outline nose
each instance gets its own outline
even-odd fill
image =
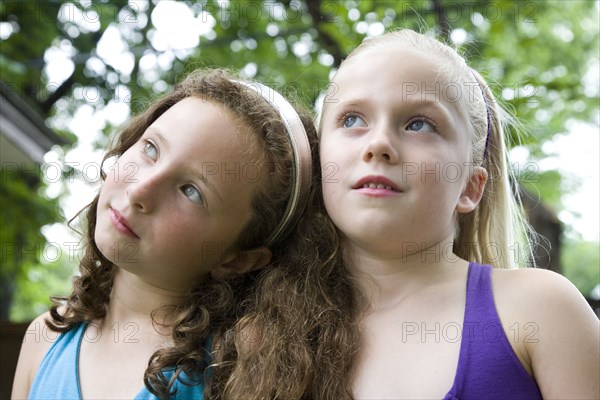
[[[144,213],[150,213],[156,209],[159,199],[164,191],[162,187],[162,181],[160,173],[153,171],[139,171],[139,173],[128,179],[130,180],[127,189],[127,195],[129,202],[135,210]]]
[[[367,162],[374,161],[381,161],[392,164],[396,164],[399,159],[398,153],[392,142],[392,137],[393,129],[390,127],[383,127],[379,129],[373,129],[369,137],[362,155],[363,161]]]

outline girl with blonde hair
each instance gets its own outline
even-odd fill
[[[227,399],[473,399],[600,398],[600,323],[584,299],[572,284],[554,272],[516,266],[531,265],[529,232],[510,182],[501,110],[483,79],[455,50],[432,37],[405,29],[365,41],[343,62],[329,86],[319,123],[324,211],[316,203],[304,222],[305,234],[319,250],[317,258],[262,272],[256,288],[249,298],[247,312],[221,344],[230,351],[231,371],[219,377]],[[309,227],[320,226],[322,235]]]

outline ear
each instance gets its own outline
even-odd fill
[[[219,279],[223,280],[227,279],[231,279],[251,271],[259,269],[268,264],[272,257],[272,253],[268,247],[263,246],[257,248],[234,254],[228,257],[218,266],[211,271],[211,276],[215,279]]]
[[[488,178],[488,174],[486,169],[478,166],[479,167],[475,167],[463,191],[460,196],[455,209],[459,213],[468,213],[474,210],[478,205],[483,195],[485,186]]]

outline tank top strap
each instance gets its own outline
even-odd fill
[[[492,289],[491,278],[492,266],[488,265],[483,265],[475,263],[470,263],[468,273],[466,293],[465,322],[464,320],[465,327],[469,333],[473,325],[477,325],[483,322],[499,322],[495,309],[495,303]]]
[[[478,264],[471,262],[468,267],[467,281],[466,286],[466,301],[462,331],[462,335],[459,358],[453,386],[445,399],[456,399],[452,395],[463,392],[468,370],[472,362],[473,354],[473,347],[478,347],[474,344],[476,335],[480,331],[477,328],[480,323],[481,316],[485,314],[490,305],[494,307],[493,298],[491,294],[491,280],[490,278],[491,266]]]
[[[516,398],[541,399],[541,395],[535,382],[527,373],[514,353],[508,340],[497,312],[493,294],[491,277],[493,268],[489,265],[481,265],[473,262],[469,264],[466,291],[466,302],[459,359],[453,386],[444,399],[465,399],[486,398],[493,399]]]
[[[82,340],[84,336],[86,324],[82,323],[65,333],[61,333],[46,353],[37,371],[31,386],[28,399],[50,399],[59,398],[80,399],[81,395],[79,386],[78,367],[79,352]]]

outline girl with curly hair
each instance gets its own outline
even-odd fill
[[[146,111],[132,119],[119,134],[102,162],[116,155],[117,161],[103,177],[102,189],[86,209],[86,245],[71,296],[55,298],[51,310],[33,321],[28,331],[39,330],[45,323],[56,335],[44,335],[41,341],[24,339],[13,388],[13,397],[37,399],[114,398],[202,398],[209,373],[205,373],[220,337],[234,326],[258,270],[269,264],[277,265],[286,252],[295,251],[294,234],[307,202],[315,196],[311,178],[318,175],[318,163],[311,162],[317,136],[310,116],[293,108],[280,94],[261,84],[236,80],[220,69],[192,72],[170,93],[155,101]]]

